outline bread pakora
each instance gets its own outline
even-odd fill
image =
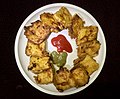
[[[80,61],[79,65],[80,64],[83,64],[81,65],[85,68],[89,75],[90,75],[99,68],[99,64],[97,63],[95,59],[94,59],[88,55],[85,55],[87,56],[83,59],[85,60]]]
[[[39,44],[35,44],[32,42],[28,40],[27,42],[27,46],[26,47],[25,52],[27,56],[37,56],[41,57],[44,56],[48,56],[46,55],[45,54],[46,50],[45,52],[46,47],[45,44],[46,46],[45,41]]]
[[[83,28],[85,22],[81,19],[83,18],[81,18],[76,14],[75,14],[72,19],[71,25],[68,29],[69,32],[68,32],[71,38],[76,38],[80,32],[81,28]]]
[[[53,82],[53,72],[52,67],[48,69],[43,71],[38,74],[36,75],[38,76],[34,76],[35,80],[38,84],[48,84]]]
[[[80,87],[83,86],[89,82],[89,77],[88,73],[85,69],[85,68],[78,66],[76,66],[72,68],[71,71],[72,77],[74,78],[76,85],[76,87]]]
[[[100,42],[97,40],[92,40],[94,41],[84,42],[86,43],[81,43],[78,47],[77,53],[78,57],[81,57],[79,58],[84,57],[87,55],[87,54],[91,56],[92,57],[94,57],[98,55],[98,52],[100,48]]]
[[[44,25],[41,21],[37,20],[39,21],[33,22],[31,26],[25,26],[25,34],[24,32],[25,35],[28,39],[29,40],[36,44],[40,44],[41,43],[49,36],[50,32],[50,27],[45,24]]]
[[[50,31],[53,32],[57,33],[58,32],[61,30],[61,26],[59,26],[59,22],[58,24],[57,20],[55,20],[53,16],[54,16],[54,14],[48,13],[44,13],[40,15],[40,18],[42,22],[50,27]]]
[[[96,40],[97,38],[98,31],[98,27],[96,26],[87,26],[85,27],[81,27],[83,28],[79,29],[79,33],[76,40],[76,43],[78,46],[82,43],[89,41]]]
[[[45,70],[49,69],[51,65],[49,60],[51,59],[48,57],[36,57],[38,56],[34,57],[36,56],[31,56],[30,58],[30,62],[28,68],[29,71],[30,69],[33,73],[37,74]]]
[[[75,82],[73,78],[71,77],[71,73],[70,72],[67,68],[63,67],[64,68],[61,68],[55,72],[54,77],[54,82],[53,82],[55,86],[58,91],[63,92],[63,91],[75,86]]]
[[[60,27],[61,25],[60,29],[63,29],[61,30],[68,28],[71,24],[72,16],[68,9],[66,7],[62,7],[59,9],[60,10],[55,13],[54,14],[54,19],[58,22],[59,22]]]

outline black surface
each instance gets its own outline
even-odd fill
[[[58,98],[77,98],[81,99],[90,98],[98,98],[103,97],[101,98],[110,97],[114,97],[118,96],[119,98],[120,80],[120,68],[119,64],[120,60],[119,56],[120,42],[120,19],[120,11],[119,6],[120,4],[118,0],[80,0],[76,1],[60,0],[20,0],[19,1],[15,0],[11,1],[1,0],[0,5],[0,57],[0,99],[33,99]],[[106,38],[107,50],[106,60],[102,71],[94,83],[92,83],[89,87],[82,91],[73,95],[68,96],[64,97],[59,97],[46,94],[39,91],[30,85],[24,78],[21,74],[17,66],[14,55],[14,43],[17,32],[21,24],[27,16],[40,7],[46,5],[46,4],[55,3],[55,2],[59,2],[64,3],[64,2],[74,4],[86,10],[94,16],[101,26],[104,32],[105,38]]]

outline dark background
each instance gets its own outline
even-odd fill
[[[120,68],[119,64],[120,60],[119,56],[120,42],[120,19],[120,11],[119,7],[120,5],[119,0],[75,0],[44,0],[11,0],[7,1],[5,0],[1,0],[0,5],[0,57],[0,99],[28,99],[26,98],[34,99],[57,98],[77,98],[81,99],[90,98],[98,98],[119,97],[120,79]],[[101,26],[104,32],[105,38],[106,38],[107,50],[106,60],[102,71],[94,83],[93,83],[88,87],[84,90],[76,94],[63,97],[59,97],[46,94],[39,91],[30,85],[24,78],[21,74],[17,66],[14,55],[14,44],[16,35],[19,28],[22,23],[27,16],[37,9],[43,6],[52,3],[56,3],[54,2],[69,3],[79,6],[86,10],[94,16]]]

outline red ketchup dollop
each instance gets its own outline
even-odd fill
[[[64,50],[69,53],[73,52],[72,51],[72,46],[71,45],[65,37],[66,36],[64,36],[60,34],[61,35],[59,35],[56,37],[52,38],[51,42],[53,46],[57,47],[57,51],[59,52],[63,52],[63,50]]]

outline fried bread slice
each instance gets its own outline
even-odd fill
[[[65,68],[61,68],[55,72],[54,77],[54,81],[53,82],[55,86],[58,91],[63,92],[63,91],[73,87],[75,86],[75,82],[73,78],[72,79],[71,74],[70,72],[67,68],[63,67]]]
[[[71,71],[72,77],[74,78],[76,85],[76,87],[80,87],[83,86],[89,82],[89,77],[88,73],[84,68],[79,66],[76,66],[72,68]]]
[[[59,28],[62,27],[58,25],[61,25],[56,21],[58,20],[55,20],[53,16],[54,16],[54,14],[48,13],[44,13],[40,15],[40,18],[42,22],[50,27],[50,31],[56,33],[62,30]]]
[[[83,28],[85,22],[81,19],[83,18],[81,18],[76,14],[75,14],[72,19],[72,22],[70,27],[68,28],[69,32],[68,32],[71,38],[76,38],[78,35],[81,28]]]
[[[98,27],[96,26],[85,26],[87,27],[82,27],[79,31],[76,41],[76,44],[79,45],[82,43],[89,41],[96,40],[97,38],[98,31]]]
[[[60,27],[61,25],[60,29],[64,29],[68,28],[71,24],[72,15],[71,14],[67,8],[66,7],[62,7],[54,14],[54,18],[58,23],[59,21]]]
[[[27,42],[27,46],[26,47],[25,52],[27,56],[37,56],[41,57],[46,56],[45,54],[46,50],[45,52],[46,47],[45,44],[46,46],[45,41],[39,44],[35,44],[32,42],[28,40]]]
[[[53,72],[52,68],[50,68],[48,69],[43,71],[38,74],[36,75],[38,76],[34,76],[35,80],[38,84],[48,84],[53,82]]]
[[[50,57],[43,57],[31,56],[30,58],[30,62],[28,68],[29,71],[30,69],[33,73],[38,74],[43,71],[49,69],[51,65],[50,64]]]
[[[89,75],[90,75],[99,68],[99,64],[97,63],[95,59],[94,59],[88,55],[86,55],[85,59],[81,61],[80,60],[80,65],[81,63],[84,68],[85,68]]]
[[[23,29],[25,29],[24,35],[25,33],[25,35],[28,39],[29,40],[36,44],[40,44],[41,43],[49,36],[50,32],[50,27],[45,24],[44,25],[41,21],[37,20],[38,21],[33,22],[31,26],[27,26]]]
[[[94,57],[98,55],[101,43],[100,45],[100,42],[98,40],[95,40],[91,41],[83,43],[80,44],[77,49],[77,54],[79,58],[80,56],[80,58],[84,56],[89,55],[92,57]]]

